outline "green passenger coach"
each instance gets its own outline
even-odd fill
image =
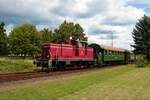
[[[125,49],[117,48],[116,48],[109,46],[100,45],[100,48],[101,46],[103,56],[101,56],[103,61],[106,62],[115,62],[113,61],[117,62],[120,61],[121,62],[125,60]]]
[[[129,51],[125,50],[126,49],[118,48],[109,46],[94,44],[90,44],[92,45],[88,45],[94,49],[94,56],[95,60],[98,65],[114,63],[128,63],[129,55],[130,54]]]

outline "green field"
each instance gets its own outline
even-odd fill
[[[6,73],[17,72],[32,71],[36,69],[36,68],[33,64],[33,60],[29,59],[16,59],[5,57],[2,58],[1,56],[0,61],[0,73]]]
[[[0,88],[0,100],[55,100],[59,99],[64,100],[112,100],[149,100],[150,96],[150,69],[149,67],[143,68],[137,68],[133,66],[129,65],[127,66],[122,66],[114,68],[102,70],[100,72],[99,70],[95,71],[95,70],[87,72],[81,74],[69,75],[71,76],[66,75],[60,78],[56,78],[49,80],[41,80],[34,82],[27,83],[16,85],[9,86],[6,88],[4,87]]]

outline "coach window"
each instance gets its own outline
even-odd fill
[[[114,53],[114,51],[112,51],[112,56]]]
[[[109,55],[109,50],[107,50],[107,55]]]
[[[116,52],[112,51],[112,55]]]
[[[109,55],[109,50],[105,50],[108,52],[105,54]]]
[[[107,50],[107,55],[109,55],[109,50]]]
[[[108,50],[108,51],[109,56],[111,51],[109,50]]]
[[[107,50],[105,50],[105,55],[107,55]]]
[[[112,51],[109,51],[109,55],[111,55]]]
[[[122,55],[122,52],[120,52],[120,55]]]
[[[109,49],[109,55],[111,55],[111,51]]]

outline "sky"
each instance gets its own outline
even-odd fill
[[[130,45],[134,43],[132,37],[132,31],[137,21],[145,14],[149,16],[150,14],[150,0],[0,0],[0,21],[4,21],[6,24],[6,30],[7,34],[16,26],[21,24],[22,23],[27,22],[35,24],[38,30],[40,30],[44,28],[44,27],[52,29],[56,28],[60,24],[65,20],[70,21],[72,21],[81,25],[85,31],[89,43],[96,43],[106,45],[112,45],[112,36],[113,38],[113,46],[128,49],[132,49]]]

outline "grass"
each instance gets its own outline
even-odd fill
[[[89,87],[76,92],[76,93],[71,94],[66,96],[61,99],[63,100],[71,100],[69,99],[76,100],[82,99],[85,100],[120,100],[149,100],[150,96],[150,84],[149,86],[150,80],[150,69],[148,68],[136,68],[136,69],[121,75],[114,77],[113,78],[97,84],[94,84]]]
[[[88,72],[84,74],[71,76],[65,77],[61,79],[58,79],[46,81],[40,81],[36,83],[35,83],[26,84],[22,86],[18,86],[12,89],[11,88],[4,90],[6,89],[1,89],[0,92],[0,100],[38,100],[55,100],[60,99],[60,97],[71,99],[72,96],[68,96],[70,95],[74,95],[79,92],[79,94],[83,92],[82,91],[89,88],[90,90],[87,91],[91,91],[91,87],[97,85],[104,83],[115,78],[119,76],[125,75],[127,73],[131,72],[137,68],[131,67],[124,67],[126,66],[122,67],[110,69],[105,70],[100,72],[101,71],[94,71]],[[81,98],[77,98],[77,100],[79,99]],[[94,94],[96,92],[95,90]]]
[[[126,99],[133,100],[149,100],[150,96],[150,84],[149,86],[150,80],[150,69],[149,67],[141,68],[137,68],[132,65],[133,66],[130,65],[126,66],[122,66],[115,68],[110,69],[106,69],[102,71],[92,71],[86,72],[82,74],[77,74],[68,76],[68,75],[61,78],[49,80],[42,80],[37,82],[27,83],[21,85],[17,85],[5,88],[5,87],[1,88],[0,91],[0,100],[59,100],[57,99],[66,100],[128,100]]]
[[[36,68],[33,64],[32,62],[34,62],[32,60],[28,59],[14,59],[3,57],[4,58],[0,58],[0,73],[15,72],[30,71],[34,70]]]

